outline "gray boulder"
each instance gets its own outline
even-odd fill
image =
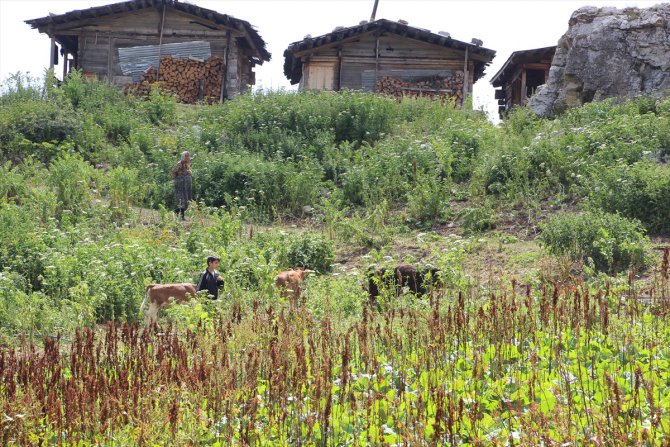
[[[631,8],[619,9],[612,7],[584,7],[575,11],[570,18],[568,31],[559,40],[546,85],[539,88],[528,104],[539,116],[552,117],[568,108],[611,97],[628,98],[644,95],[662,96],[670,90],[670,3],[664,3],[648,8]]]

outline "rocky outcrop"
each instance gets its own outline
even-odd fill
[[[670,90],[670,2],[647,8],[631,8],[619,9],[611,7],[584,7],[575,11],[570,18],[568,31],[559,41],[546,84],[530,100],[529,105],[539,116],[552,116],[568,108],[611,97],[623,98],[644,95],[662,95]]]

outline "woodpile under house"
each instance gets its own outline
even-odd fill
[[[284,74],[292,84],[299,84],[300,90],[322,90],[337,91],[347,89],[383,93],[397,97],[422,96],[452,98],[457,105],[462,105],[464,98],[471,94],[474,83],[484,76],[485,69],[495,56],[495,51],[483,47],[481,40],[475,39],[468,43],[452,39],[447,32],[433,33],[427,30],[410,26],[405,22],[381,19],[346,28],[338,27],[333,32],[317,37],[306,36],[302,41],[292,43],[284,52]]]
[[[539,86],[545,84],[548,78],[551,65],[557,46],[540,48],[513,52],[498,72],[492,77],[491,83],[495,89],[495,97],[498,101],[500,115],[508,111],[514,106],[519,105],[523,106],[528,98],[533,95]]]
[[[270,60],[265,42],[249,22],[177,0],[132,0],[123,2],[34,19],[25,22],[51,38],[51,51],[50,68],[55,67],[59,53],[64,57],[63,76],[73,69],[81,69],[84,76],[107,81],[138,94],[148,94],[152,83],[160,81],[162,88],[175,94],[184,103],[223,101],[245,91],[255,83],[254,66]]]

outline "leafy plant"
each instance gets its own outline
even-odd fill
[[[466,208],[459,213],[462,227],[466,232],[472,232],[477,233],[495,228],[496,216],[496,212],[491,206],[484,203],[476,206]]]
[[[66,154],[53,162],[50,168],[48,180],[49,184],[54,188],[56,192],[61,214],[66,211],[74,213],[77,215],[90,209],[92,202],[93,194],[91,184],[95,175],[93,168],[78,155],[72,155]]]
[[[422,176],[418,180],[408,194],[407,200],[409,217],[418,221],[438,221],[444,218],[448,203],[449,193],[445,182]]]
[[[602,171],[594,181],[586,194],[592,207],[611,213],[618,213],[629,218],[639,220],[650,232],[669,232],[670,226],[670,171],[663,166],[653,163],[637,163],[630,166],[623,166]]]
[[[644,268],[650,260],[647,253],[648,245],[648,240],[639,221],[628,219],[619,215],[597,212],[587,212],[580,214],[564,214],[556,216],[543,225],[540,239],[550,252],[555,255],[567,255],[573,260],[591,258],[597,269],[609,272],[617,272],[630,268]]]

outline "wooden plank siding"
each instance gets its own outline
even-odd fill
[[[120,67],[118,49],[122,48],[146,45],[159,45],[159,37],[154,36],[150,38],[124,37],[122,33],[114,33],[115,37],[111,37],[98,33],[83,33],[80,37],[79,61],[81,65],[88,74],[96,73],[98,79],[102,80],[106,78],[113,84],[122,85],[132,82],[132,78],[123,75]],[[240,57],[238,45],[233,38],[231,40],[228,57],[230,62],[227,66],[226,89],[231,98],[247,90],[247,85],[254,83],[253,68],[246,57]],[[225,37],[214,39],[209,39],[212,55],[225,56],[228,42]],[[171,36],[163,36],[162,44],[184,42],[182,38]],[[108,74],[109,42],[112,38],[112,55],[110,76]]]
[[[417,95],[454,98],[457,105],[462,105],[467,94],[472,92],[474,82],[482,78],[485,70],[495,55],[495,51],[484,47],[480,41],[468,43],[456,40],[442,33],[433,33],[427,29],[413,27],[402,21],[395,22],[384,19],[365,21],[350,27],[338,27],[330,33],[315,37],[307,36],[301,41],[291,43],[284,52],[284,73],[293,85],[299,83],[300,89],[354,90],[375,91],[400,97]],[[334,79],[330,82],[331,73]]]
[[[555,46],[513,52],[498,72],[490,80],[495,89],[495,97],[498,101],[501,117],[515,105],[522,105],[536,90],[539,86],[546,82],[556,48]]]
[[[211,55],[224,58],[226,65],[224,93],[230,98],[247,90],[249,85],[255,84],[254,66],[270,59],[270,55],[265,49],[265,43],[249,23],[207,9],[180,3],[164,3],[157,0],[146,0],[140,5],[128,2],[76,11],[57,16],[53,15],[25,22],[53,37],[68,51],[74,53],[77,68],[81,68],[85,75],[98,78],[120,86],[132,82],[132,77],[122,72],[119,62],[119,48],[149,46],[197,41],[209,42]]]
[[[366,35],[348,42],[340,48],[336,46],[320,49],[312,55],[304,59],[303,77],[300,82],[300,89],[333,90],[344,89],[374,91],[376,78],[392,70],[400,78],[412,75],[412,72],[423,71],[425,76],[438,76],[446,71],[462,73],[465,60],[462,52],[392,35],[384,35],[377,37],[373,35]],[[482,57],[477,55],[468,58],[468,92],[472,93],[474,66],[473,59]],[[369,78],[371,70],[379,74],[371,82]],[[377,39],[379,40],[379,56],[376,55]]]

